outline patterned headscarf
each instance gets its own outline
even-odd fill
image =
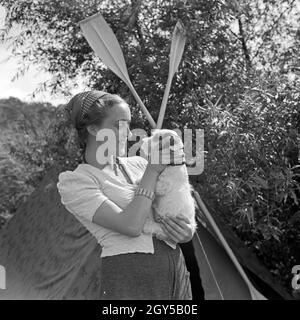
[[[66,107],[69,112],[71,121],[74,127],[78,128],[81,121],[83,119],[84,115],[88,113],[90,109],[94,102],[106,95],[110,94],[109,93],[102,91],[92,90],[94,91],[88,91],[76,94],[69,102]]]

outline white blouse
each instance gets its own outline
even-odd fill
[[[137,183],[142,177],[145,171],[148,161],[140,156],[133,156],[131,157],[119,157],[120,162],[126,170],[126,172],[134,184],[131,184],[121,178],[116,177],[111,171],[110,167],[108,166],[101,170],[89,164],[79,164],[74,171],[66,171],[59,174],[57,187],[60,194],[62,203],[92,234],[102,247],[101,257],[110,256],[121,254],[139,252],[150,253],[154,254],[154,249],[152,235],[143,233],[137,237],[131,237],[103,227],[91,221],[96,211],[105,200],[109,199],[117,204],[121,209],[125,209],[127,205],[131,202],[134,196],[134,192],[137,187]],[[176,249],[175,245],[165,241],[171,248]]]

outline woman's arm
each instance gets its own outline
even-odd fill
[[[124,210],[123,210],[113,202],[109,200],[104,201],[96,211],[93,217],[93,222],[107,228],[129,236],[135,237],[141,234],[147,216],[151,208],[152,202],[149,198],[141,195],[136,195],[133,199]],[[141,187],[150,190],[154,192],[157,180],[159,174],[165,166],[163,165],[156,165],[148,164],[139,185]]]

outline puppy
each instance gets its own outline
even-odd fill
[[[183,149],[183,144],[181,139],[175,131],[166,129],[156,130],[151,136],[143,139],[140,155],[149,161],[158,159],[157,155],[161,154],[162,158],[169,162],[164,162],[177,165],[168,165],[160,175],[159,175],[155,190],[155,198],[152,204],[154,214],[147,218],[143,231],[146,233],[152,233],[159,239],[163,240],[168,239],[159,222],[163,218],[167,215],[176,217],[179,213],[188,219],[194,231],[197,227],[195,216],[195,201],[191,194],[192,187],[189,182],[189,178],[186,166],[184,162],[185,159]],[[170,243],[174,249],[177,246]]]

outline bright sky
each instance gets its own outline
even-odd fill
[[[18,60],[14,58],[9,48],[4,44],[0,44],[0,98],[7,98],[11,96],[16,97],[24,101],[40,101],[49,102],[55,105],[66,102],[70,97],[58,96],[51,96],[48,92],[40,93],[34,98],[31,96],[34,90],[38,87],[39,83],[43,82],[51,78],[51,74],[39,71],[36,67],[32,66],[24,76],[12,82],[12,79],[15,75],[18,68]],[[0,4],[0,29],[4,26],[5,10]],[[80,91],[86,89],[82,83],[81,85],[82,80],[78,78],[77,83],[81,83],[80,87],[76,88],[71,94],[75,94]],[[9,33],[13,34],[17,34],[18,30],[16,28]]]
[[[11,97],[16,97],[24,101],[38,101],[49,102],[55,105],[61,103],[65,103],[67,98],[61,95],[52,96],[47,92],[39,94],[34,98],[31,96],[34,90],[37,89],[38,85],[46,80],[51,78],[51,74],[39,71],[37,67],[32,67],[27,71],[23,77],[21,77],[14,81],[11,80],[15,75],[18,68],[18,60],[14,58],[10,50],[6,44],[0,43],[0,99],[5,98]],[[5,12],[4,8],[0,6],[0,30],[3,26]],[[74,94],[84,88],[77,88],[73,93]],[[16,29],[11,32],[14,33],[18,31]]]

